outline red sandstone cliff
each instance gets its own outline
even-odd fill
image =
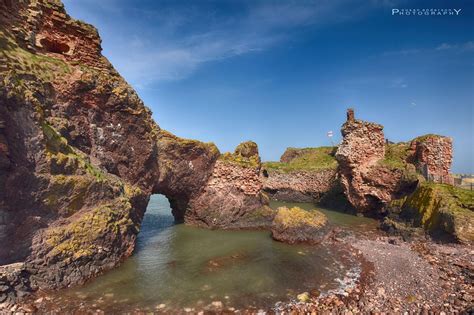
[[[343,125],[341,131],[344,140],[338,148],[336,155],[339,165],[339,173],[346,196],[351,204],[359,211],[364,212],[379,213],[390,201],[407,195],[415,189],[419,179],[415,171],[416,169],[428,179],[438,182],[451,182],[449,173],[452,160],[452,143],[450,138],[440,136],[428,135],[414,139],[409,145],[404,143],[396,144],[386,143],[383,132],[383,126],[355,119],[354,112],[350,109],[347,116],[347,120]]]
[[[265,204],[257,190],[250,194],[228,182],[223,188],[213,182],[221,167],[216,162],[221,155],[215,145],[179,138],[163,130],[152,120],[150,110],[145,106],[136,93],[101,54],[101,40],[94,26],[70,18],[59,0],[26,1],[0,0],[0,244],[0,264],[21,262],[13,267],[0,268],[0,303],[13,300],[39,288],[57,288],[80,283],[117,265],[132,253],[137,235],[150,194],[163,193],[169,198],[176,220],[191,216],[213,228],[213,222],[207,220],[209,207],[203,202],[210,189],[232,191],[235,200],[246,200],[238,208],[227,202],[229,209],[239,209],[227,212],[228,220],[238,221],[240,217],[229,217],[254,211]],[[212,204],[225,204],[229,194],[220,193],[213,197]],[[242,173],[241,176],[254,178],[253,174]]]

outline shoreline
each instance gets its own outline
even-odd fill
[[[417,312],[434,312],[438,314],[466,314],[473,310],[474,292],[471,284],[474,273],[472,259],[474,252],[473,246],[457,244],[441,244],[427,238],[421,238],[408,242],[399,237],[382,236],[378,233],[358,233],[339,238],[338,235],[327,241],[333,246],[346,247],[360,265],[360,275],[355,283],[336,293],[332,292],[320,294],[310,294],[308,302],[301,302],[296,299],[276,302],[273,307],[237,309],[229,305],[225,305],[225,301],[215,301],[206,306],[170,309],[159,303],[155,309],[146,308],[125,310],[124,313],[139,314],[155,313],[160,314],[170,313],[177,314],[274,314],[287,313],[294,314],[326,311],[348,314],[376,312]],[[18,307],[10,308],[14,312],[61,314],[65,313],[94,314],[104,314],[115,312],[98,304],[87,305],[84,301],[68,301],[67,305],[52,298],[50,293],[43,291],[36,294]]]

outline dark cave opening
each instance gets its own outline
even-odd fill
[[[49,52],[61,54],[64,54],[70,51],[70,47],[67,44],[52,40],[48,38],[44,38],[40,40],[40,44]]]

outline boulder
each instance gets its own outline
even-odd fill
[[[290,244],[303,243],[317,244],[322,242],[327,237],[329,230],[327,217],[321,212],[317,210],[313,210],[309,211],[296,207],[289,208],[285,207],[280,207],[273,221],[271,229],[273,239]]]

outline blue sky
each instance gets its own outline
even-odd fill
[[[231,151],[242,141],[253,140],[258,143],[263,160],[277,160],[287,147],[312,147],[332,144],[325,134],[334,130],[334,143],[341,141],[339,129],[345,118],[345,108],[354,107],[358,118],[383,124],[386,137],[393,141],[406,141],[427,132],[453,136],[455,152],[453,172],[474,173],[474,1],[394,1],[358,0],[238,1],[84,0],[64,0],[68,14],[97,26],[103,42],[103,53],[137,91],[161,127],[183,137],[215,142],[222,152]],[[458,16],[392,16],[392,8],[442,8],[461,9]]]

